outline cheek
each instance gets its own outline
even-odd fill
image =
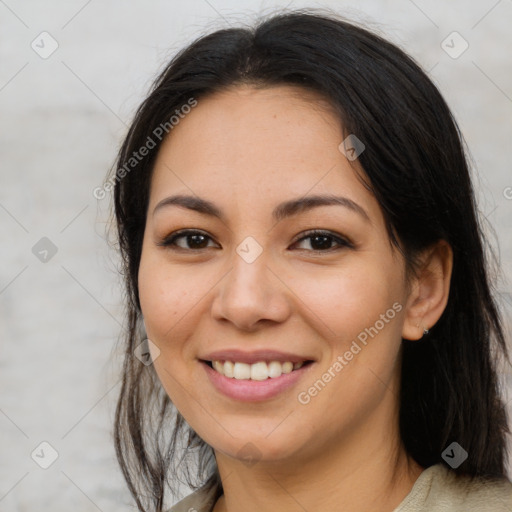
[[[190,388],[189,374],[196,361],[187,355],[193,349],[187,342],[197,323],[195,316],[200,306],[200,299],[204,294],[204,288],[200,288],[200,280],[190,272],[184,273],[172,267],[158,254],[148,251],[149,255],[143,253],[139,270],[139,296],[148,338],[159,348],[159,355],[154,361],[154,368],[167,394],[181,413],[188,417],[190,406],[187,402],[189,395],[182,390]]]
[[[180,310],[187,301],[187,293],[181,288],[174,278],[172,290],[167,285],[167,280],[162,280],[158,273],[153,269],[149,271],[143,271],[139,273],[139,293],[141,308],[147,330],[149,336],[154,338],[159,341],[163,341],[166,332],[168,332],[178,320],[180,316]]]
[[[193,312],[194,306],[199,300],[204,291],[198,287],[199,283],[190,273],[183,273],[167,264],[157,255],[143,253],[140,266],[138,280],[140,304],[146,327],[148,331],[148,336],[153,338],[158,345],[164,345],[165,340],[176,330],[181,323],[185,324],[188,314]]]
[[[315,316],[327,339],[336,336],[337,340],[345,341],[354,338],[364,329],[374,325],[377,320],[391,308],[396,301],[400,302],[403,294],[399,269],[395,269],[391,266],[366,260],[334,269],[324,269],[320,272],[310,273],[306,272],[298,273],[291,282],[293,290],[296,295]],[[392,310],[392,317],[396,317],[396,312]]]

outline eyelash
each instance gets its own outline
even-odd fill
[[[292,246],[309,238],[310,239],[321,236],[326,237],[331,239],[331,243],[334,242],[339,245],[336,247],[330,247],[327,249],[301,249],[311,252],[322,253],[331,252],[345,248],[354,248],[354,246],[348,239],[324,230],[309,230],[301,234],[301,237],[294,241]],[[211,247],[203,247],[198,249],[184,248],[176,245],[176,240],[195,235],[201,235],[211,240],[213,239],[205,232],[198,230],[181,230],[171,234],[157,244],[160,246],[165,247],[171,250],[177,250],[198,252],[209,248]]]

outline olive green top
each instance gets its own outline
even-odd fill
[[[512,512],[512,483],[506,480],[476,478],[472,480],[468,477],[457,475],[443,464],[437,464],[426,469],[421,473],[409,493],[393,512]],[[168,512],[212,512],[215,503],[222,492],[218,486],[213,486],[200,488],[172,507]]]

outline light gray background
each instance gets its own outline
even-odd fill
[[[403,0],[388,1],[290,2],[209,0],[133,2],[108,0],[38,1],[0,0],[0,156],[1,160],[0,217],[0,510],[5,511],[68,511],[123,511],[133,508],[115,462],[110,431],[115,398],[119,390],[118,349],[115,344],[123,319],[115,254],[106,247],[105,230],[109,215],[108,198],[98,202],[91,193],[103,180],[134,111],[158,71],[177,50],[203,32],[273,11],[273,7],[329,6],[355,20],[369,22],[413,55],[431,75],[456,115],[478,168],[477,184],[481,211],[498,235],[493,241],[504,273],[497,286],[507,317],[507,333],[510,340],[512,302],[509,283],[512,277],[512,187],[512,95],[511,42],[512,2],[508,0],[451,1]],[[60,454],[55,463],[45,470],[36,465],[30,454],[45,440]],[[451,32],[458,31],[470,46],[458,59],[451,58],[440,45]],[[48,31],[60,46],[45,60],[32,49],[31,42],[42,47],[40,32]],[[45,264],[31,250],[42,237],[48,237],[58,250]],[[507,402],[512,407],[512,373],[507,373]],[[41,460],[50,456],[49,448],[35,450]],[[50,40],[45,38],[44,51],[50,49]]]

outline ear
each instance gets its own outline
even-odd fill
[[[433,327],[442,315],[448,301],[453,263],[453,252],[450,245],[444,240],[440,240],[424,251],[420,257],[420,265],[410,282],[410,293],[407,300],[404,323],[402,333],[402,338],[410,340],[417,340],[422,338],[425,329],[429,329]]]

